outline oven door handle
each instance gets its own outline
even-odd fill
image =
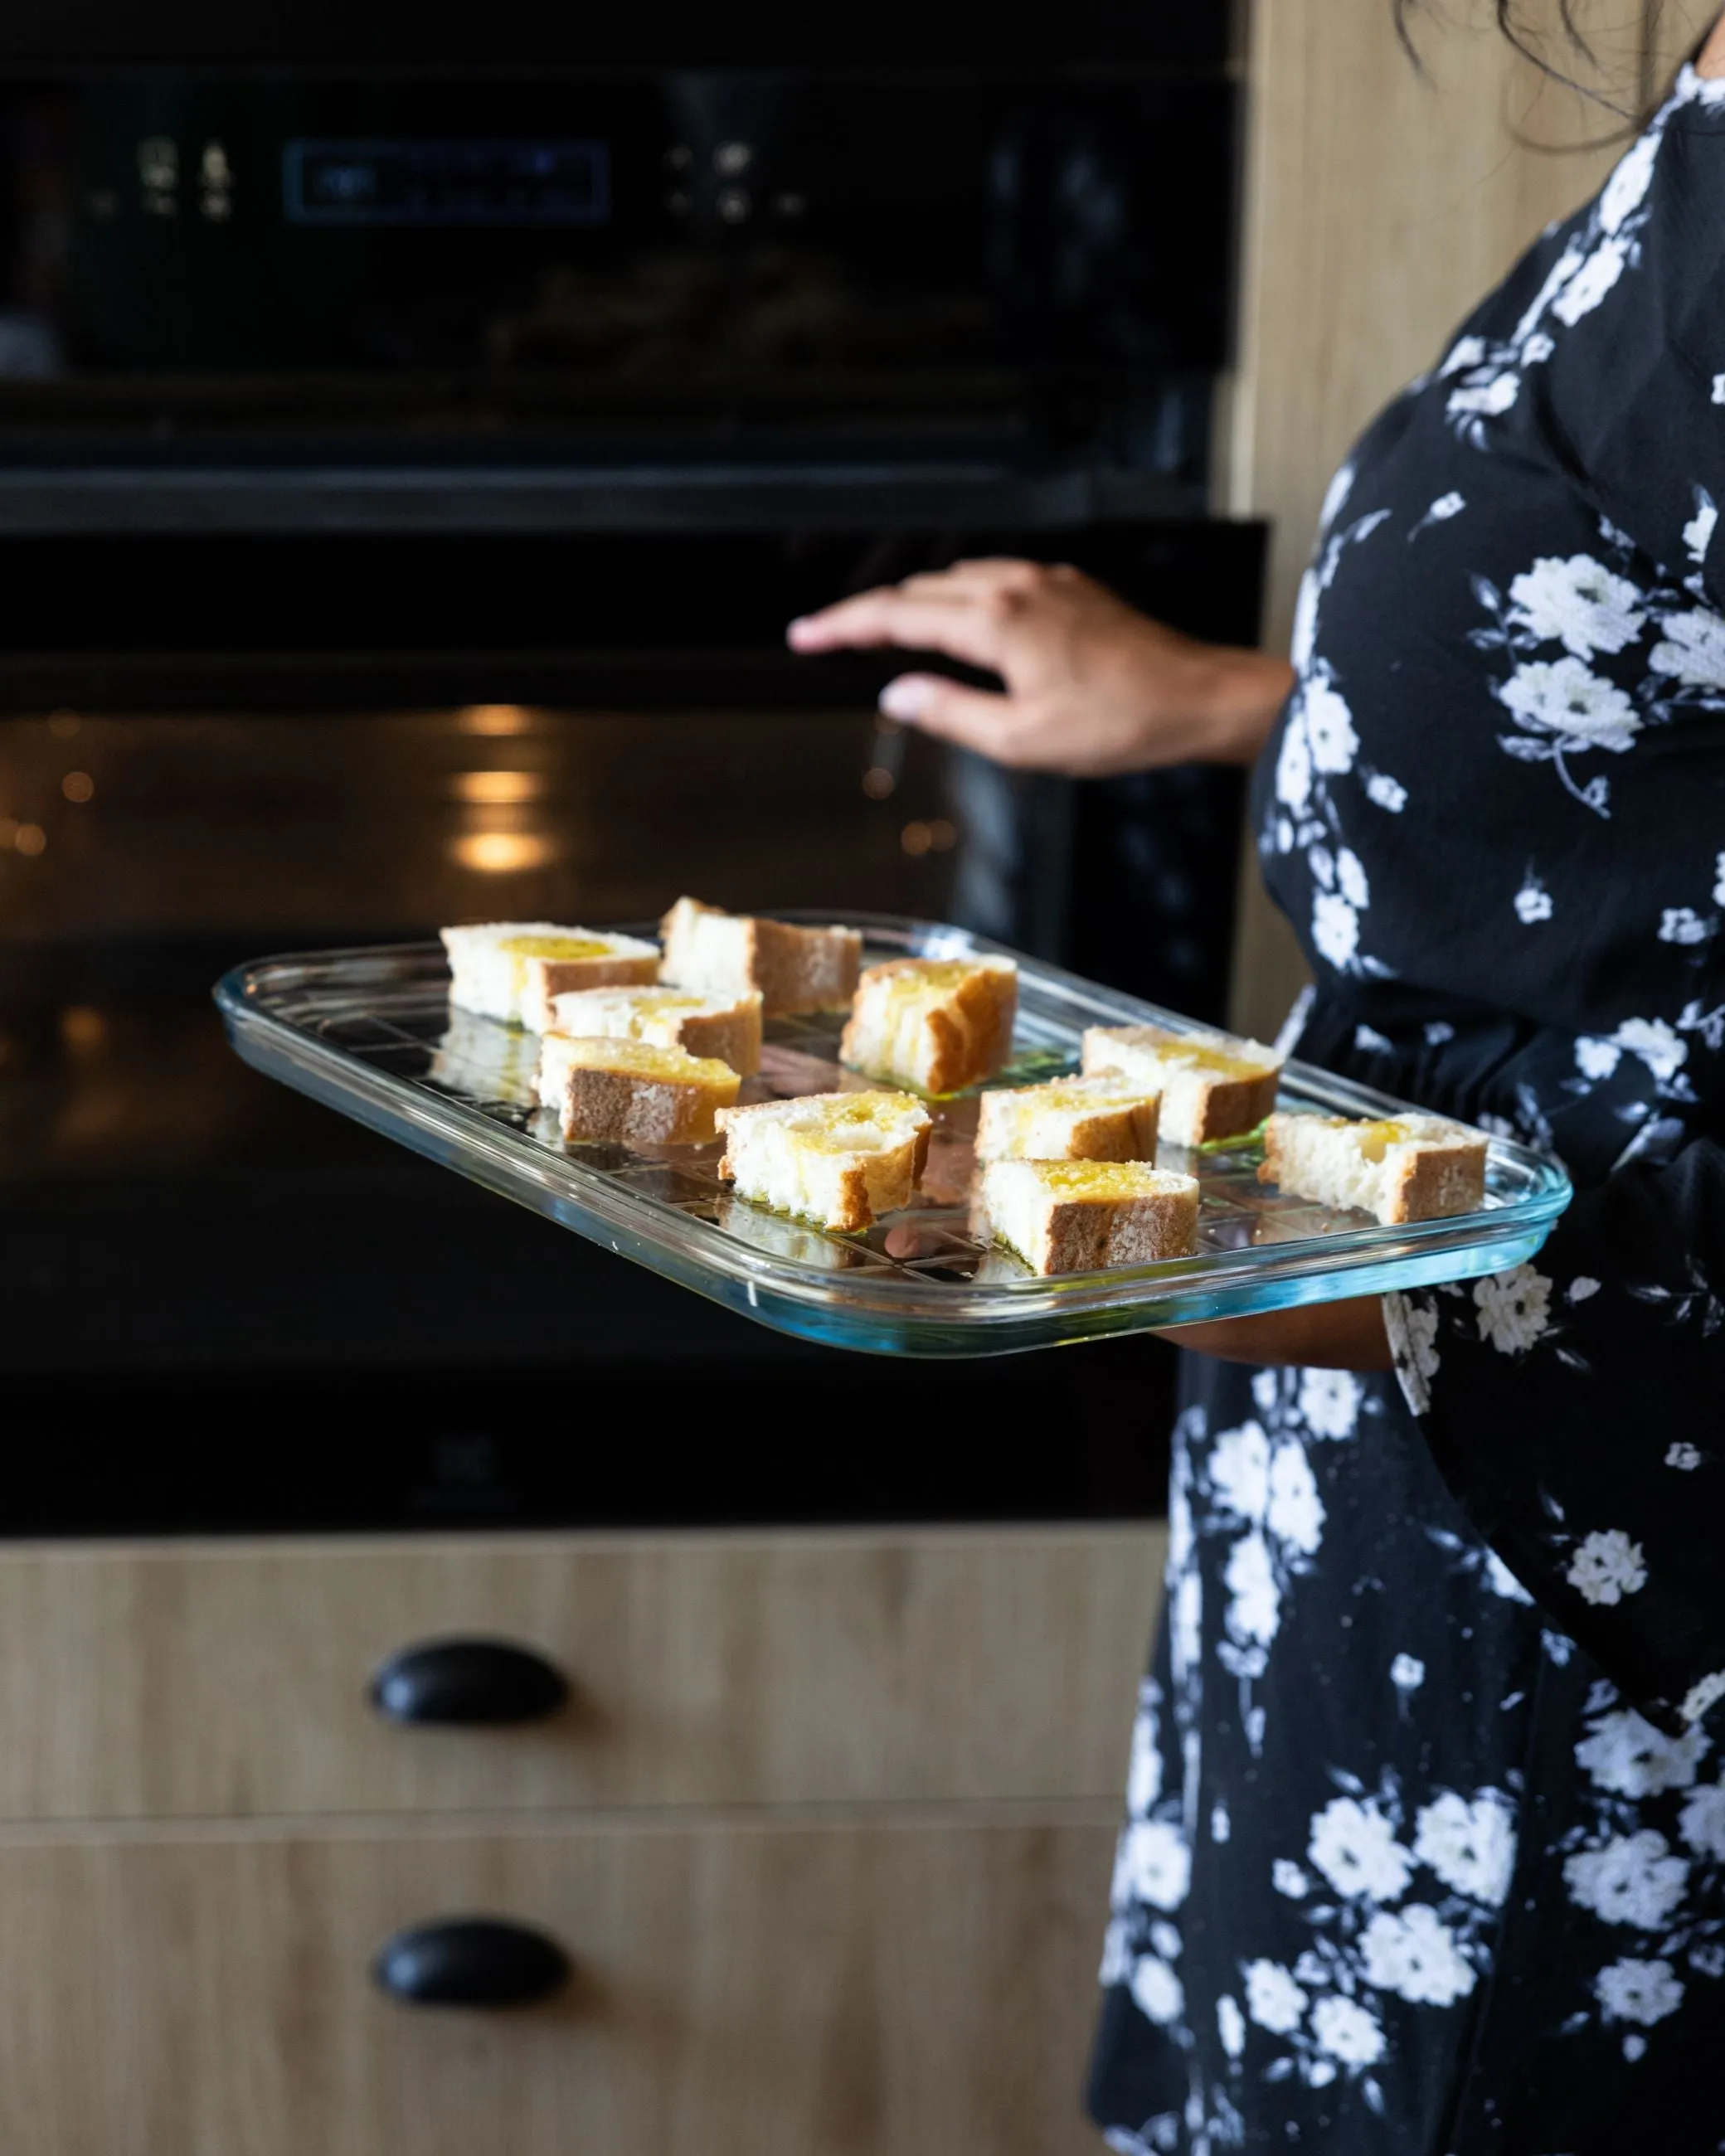
[[[375,1671],[369,1686],[370,1702],[384,1718],[407,1725],[501,1726],[545,1720],[558,1712],[570,1696],[569,1682],[555,1666],[535,1650],[509,1641],[475,1638],[450,1638],[422,1642],[401,1649]]]

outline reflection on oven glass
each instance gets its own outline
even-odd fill
[[[124,1172],[235,1157],[284,1118],[341,1145],[334,1117],[306,1124],[296,1105],[243,1070],[225,1045],[207,999],[214,972],[259,951],[425,937],[446,922],[508,917],[598,923],[653,919],[684,891],[731,906],[873,908],[940,917],[951,912],[961,833],[944,752],[916,736],[892,738],[891,791],[867,783],[886,746],[870,712],[578,710],[483,705],[437,710],[169,716],[64,711],[0,722],[0,1175]]]

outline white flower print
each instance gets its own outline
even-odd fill
[[[1601,229],[1608,234],[1616,235],[1627,218],[1640,206],[1648,192],[1662,139],[1662,131],[1651,130],[1640,137],[1618,164],[1599,199],[1599,216]]]
[[[1309,1892],[1311,1883],[1308,1876],[1299,1865],[1286,1858],[1276,1858],[1272,1866],[1272,1883],[1276,1891],[1291,1899],[1301,1899]]]
[[[1485,359],[1486,347],[1483,339],[1475,335],[1468,335],[1458,340],[1438,369],[1438,378],[1442,379],[1453,373],[1476,367]]]
[[[1607,1079],[1615,1072],[1621,1059],[1621,1050],[1612,1042],[1589,1036],[1580,1036],[1575,1044],[1575,1059],[1578,1069],[1584,1077],[1596,1082]]]
[[[1352,490],[1355,475],[1354,465],[1351,462],[1342,465],[1331,480],[1320,510],[1319,527],[1321,534],[1327,532],[1345,506]]]
[[[1435,523],[1450,520],[1462,512],[1466,506],[1465,498],[1459,491],[1450,490],[1433,501],[1425,513],[1426,521]]]
[[[1251,1421],[1217,1435],[1207,1467],[1209,1486],[1217,1505],[1246,1522],[1262,1522],[1269,1500],[1271,1445],[1264,1429],[1257,1421]]]
[[[1671,1964],[1663,1958],[1648,1961],[1623,1958],[1600,1970],[1594,1989],[1607,2020],[1625,2020],[1650,2027],[1676,2012],[1681,2004],[1685,1988],[1675,1978]]]
[[[1452,417],[1466,418],[1497,417],[1512,408],[1517,401],[1521,384],[1520,374],[1512,369],[1487,375],[1481,382],[1456,388],[1448,398],[1446,409]]]
[[[1394,1294],[1384,1298],[1385,1321],[1399,1385],[1410,1413],[1417,1416],[1427,1414],[1430,1408],[1430,1384],[1441,1366],[1436,1342],[1439,1322],[1437,1310],[1428,1301]]]
[[[1621,1530],[1590,1532],[1574,1552],[1565,1577],[1591,1604],[1615,1605],[1625,1595],[1639,1593],[1648,1578],[1641,1547]]]
[[[1516,895],[1513,904],[1517,916],[1524,925],[1537,925],[1552,918],[1554,909],[1552,897],[1537,879],[1530,876]]]
[[[1413,1863],[1409,1851],[1396,1840],[1394,1827],[1373,1801],[1337,1796],[1312,1818],[1308,1859],[1343,1897],[1363,1896],[1375,1902],[1394,1902],[1405,1891]]]
[[[1345,970],[1357,952],[1358,942],[1358,918],[1356,910],[1337,894],[1319,891],[1314,901],[1312,937],[1319,954],[1337,970]]]
[[[1289,2035],[1298,2026],[1309,2001],[1307,1994],[1284,1966],[1265,1958],[1248,1962],[1244,1970],[1246,1994],[1246,2010],[1250,2020],[1274,2034]]]
[[[1679,1712],[1685,1722],[1692,1724],[1702,1720],[1721,1699],[1725,1699],[1725,1671],[1717,1671],[1702,1677],[1690,1688],[1680,1707]]]
[[[1353,1373],[1339,1370],[1306,1369],[1301,1373],[1297,1397],[1297,1411],[1313,1435],[1327,1440],[1341,1440],[1353,1436],[1363,1395],[1362,1382]]]
[[[1269,1549],[1262,1533],[1255,1530],[1235,1542],[1223,1574],[1231,1598],[1224,1621],[1233,1638],[1266,1646],[1274,1640],[1280,1625],[1281,1592],[1274,1575]]]
[[[1457,1948],[1455,1936],[1430,1905],[1413,1902],[1403,1911],[1380,1910],[1373,1916],[1360,1939],[1366,1980],[1378,1989],[1389,1990],[1412,2004],[1446,2006],[1472,1992],[1476,1972]]]
[[[1153,1923],[1150,1930],[1151,1943],[1155,1952],[1167,1960],[1173,1961],[1178,1958],[1182,1952],[1183,1942],[1178,1929],[1163,1920]]]
[[[1620,1709],[1603,1715],[1575,1748],[1575,1758],[1596,1787],[1622,1796],[1640,1799],[1694,1784],[1701,1760],[1710,1747],[1707,1733],[1692,1727],[1678,1738],[1666,1737],[1632,1709]]]
[[[1297,675],[1303,680],[1309,674],[1314,653],[1322,585],[1316,568],[1308,567],[1304,572],[1300,583],[1291,635],[1290,658]]]
[[[1684,1804],[1679,1818],[1678,1830],[1687,1845],[1699,1855],[1717,1861],[1725,1861],[1725,1786],[1714,1783],[1697,1789]]]
[[[1297,815],[1305,814],[1311,798],[1312,762],[1301,716],[1296,711],[1291,716],[1284,729],[1276,762],[1276,787],[1277,798]]]
[[[1363,866],[1358,856],[1351,849],[1343,846],[1337,853],[1336,865],[1337,882],[1343,896],[1358,910],[1364,911],[1369,906],[1369,886]]]
[[[1332,1994],[1318,1999],[1312,2012],[1312,2028],[1320,2049],[1344,2065],[1361,2068],[1374,2065],[1383,2057],[1386,2047],[1380,2024],[1368,2010],[1351,1999]]]
[[[1694,946],[1706,942],[1714,932],[1716,924],[1703,920],[1688,907],[1663,909],[1658,935],[1660,942],[1682,946]]]
[[[1663,637],[1652,649],[1649,661],[1651,670],[1694,688],[1725,689],[1725,619],[1708,609],[1698,608],[1666,615],[1660,624]]]
[[[1150,1686],[1142,1687],[1140,1710],[1134,1721],[1127,1781],[1127,1800],[1129,1815],[1135,1819],[1144,1819],[1163,1794],[1163,1766],[1153,1700],[1147,1697]]]
[[[1627,262],[1627,249],[1620,239],[1612,238],[1601,243],[1552,302],[1552,311],[1567,326],[1573,328],[1583,316],[1596,309],[1619,282]]]
[[[1238,2061],[1244,2051],[1246,2035],[1245,2021],[1239,2005],[1231,1994],[1223,1994],[1217,1998],[1216,2014],[1219,2038],[1226,2057]]]
[[[1691,520],[1684,527],[1682,535],[1686,550],[1691,560],[1698,566],[1703,563],[1717,527],[1719,512],[1717,505],[1705,489],[1697,488],[1697,509]]]
[[[1485,1551],[1483,1572],[1486,1583],[1493,1593],[1503,1599],[1531,1607],[1534,1599],[1496,1552],[1489,1548]]]
[[[1400,814],[1406,805],[1408,796],[1405,788],[1387,773],[1373,773],[1367,783],[1366,790],[1369,799],[1376,805],[1392,814]]]
[[[1682,1471],[1692,1471],[1701,1466],[1702,1456],[1699,1449],[1691,1443],[1677,1440],[1669,1446],[1664,1458],[1664,1465]]]
[[[1619,754],[1629,750],[1642,726],[1627,693],[1589,670],[1579,659],[1567,658],[1555,662],[1530,661],[1519,665],[1509,681],[1497,690],[1499,699],[1525,727],[1556,737],[1561,747],[1574,753],[1598,747]]]
[[[1725,906],[1725,852],[1721,852],[1717,858],[1715,866],[1716,880],[1712,893],[1713,902]]]
[[[1514,1815],[1507,1799],[1495,1789],[1486,1789],[1471,1801],[1455,1791],[1445,1791],[1418,1811],[1414,1856],[1455,1892],[1491,1908],[1501,1907],[1508,1895],[1517,1850]]]
[[[1124,1906],[1128,1901],[1145,1903],[1168,1913],[1180,1907],[1190,1887],[1191,1852],[1178,1828],[1164,1821],[1146,1820],[1130,1823],[1121,1837],[1116,1872],[1115,1906]]]
[[[1483,1276],[1472,1285],[1480,1337],[1500,1353],[1519,1356],[1534,1346],[1548,1330],[1552,1283],[1532,1265],[1525,1263],[1500,1275]]]
[[[1176,2022],[1184,2011],[1184,1990],[1178,1977],[1167,1964],[1152,1954],[1140,1957],[1134,1964],[1129,1988],[1134,2001],[1150,2020],[1163,2027]]]
[[[1399,1652],[1390,1664],[1389,1675],[1391,1684],[1403,1694],[1411,1694],[1423,1685],[1426,1673],[1425,1664],[1418,1658],[1404,1652]]]
[[[1327,775],[1341,775],[1350,770],[1360,745],[1348,703],[1327,680],[1315,680],[1307,685],[1302,702],[1312,763],[1318,771]]]
[[[1130,1940],[1130,1928],[1123,1917],[1115,1917],[1109,1923],[1105,1932],[1102,1953],[1097,1977],[1098,1984],[1105,1987],[1120,1984],[1128,1979],[1133,1959]]]
[[[1537,558],[1532,569],[1517,576],[1510,585],[1511,623],[1530,631],[1539,641],[1557,641],[1577,660],[1584,660],[1600,652],[1615,654],[1640,637],[1645,619],[1636,608],[1641,593],[1633,583],[1612,572],[1594,557],[1579,554],[1566,560],[1551,557]]]
[[[1326,1514],[1305,1450],[1296,1442],[1281,1442],[1276,1447],[1269,1474],[1269,1502],[1266,1522],[1270,1531],[1291,1550],[1303,1556],[1313,1556],[1320,1547]]]
[[[1572,1304],[1580,1304],[1600,1292],[1601,1284],[1598,1280],[1584,1276],[1579,1276],[1574,1279],[1566,1292],[1566,1300]]]
[[[1682,1901],[1688,1884],[1688,1861],[1673,1854],[1664,1835],[1650,1829],[1632,1834],[1616,1836],[1601,1846],[1579,1850],[1566,1860],[1563,1874],[1574,1901],[1608,1922],[1630,1925],[1645,1932],[1662,1926]]]

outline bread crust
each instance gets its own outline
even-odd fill
[[[756,988],[762,994],[763,1016],[770,1018],[846,1007],[854,994],[861,966],[861,932],[839,927],[811,927],[755,916],[738,916],[684,896],[665,915],[660,925],[665,948],[660,978],[668,984],[731,994]],[[725,963],[717,968],[696,959],[691,948],[698,924],[703,919],[732,924]]]
[[[1021,1102],[1033,1096],[1058,1107],[1061,1090],[1086,1084],[1081,1078],[1051,1081],[1040,1086],[985,1092],[980,1098],[975,1156],[979,1163],[1014,1157],[1117,1162],[1155,1162],[1160,1098],[1153,1093],[1111,1104],[1097,1103],[1068,1124],[1060,1151],[1020,1152],[1013,1144],[1013,1126]]]
[[[1435,1118],[1427,1120],[1441,1127],[1428,1136],[1415,1136],[1386,1147],[1374,1205],[1369,1208],[1383,1224],[1395,1225],[1455,1215],[1478,1209],[1484,1199],[1486,1143],[1481,1136]],[[1287,1142],[1301,1135],[1300,1125],[1317,1122],[1343,1137],[1351,1130],[1369,1130],[1373,1118],[1336,1121],[1296,1114],[1271,1116],[1265,1129],[1265,1157],[1257,1171],[1259,1181],[1317,1203],[1332,1202],[1305,1182]]]
[[[932,1126],[920,1106],[905,1098],[902,1105],[924,1118],[896,1144],[833,1157],[839,1163],[821,1213],[790,1211],[789,1217],[814,1219],[831,1232],[854,1233],[866,1229],[882,1214],[900,1210],[911,1202],[927,1163]],[[761,1129],[772,1130],[778,1120],[773,1111],[814,1102],[851,1103],[857,1096],[840,1093],[805,1096],[799,1101],[775,1102],[721,1110],[715,1120],[727,1144],[717,1171],[722,1179],[737,1182],[740,1170],[732,1154],[737,1128],[759,1116]],[[757,1190],[751,1201],[771,1206],[771,1201]]]
[[[552,1027],[552,999],[558,994],[586,989],[654,985],[659,978],[659,958],[626,955],[576,959],[529,958],[524,961],[524,980],[521,1002],[524,1024],[540,1033]]]
[[[1009,1058],[1017,1004],[1016,968],[979,964],[971,968],[945,992],[919,1006],[919,1019],[927,1045],[927,1063],[917,1070],[901,1069],[890,1055],[885,997],[873,993],[896,978],[925,973],[931,963],[955,963],[902,958],[874,965],[863,973],[839,1049],[841,1063],[913,1084],[929,1094],[948,1094],[979,1082],[1001,1068]]]
[[[1274,1109],[1282,1066],[1281,1060],[1255,1042],[1238,1042],[1243,1060],[1255,1060],[1260,1052],[1267,1060],[1261,1072],[1239,1074],[1197,1071],[1162,1057],[1164,1050],[1177,1050],[1186,1037],[1164,1028],[1147,1026],[1086,1029],[1083,1037],[1081,1069],[1086,1076],[1115,1073],[1159,1088],[1163,1096],[1162,1136],[1171,1142],[1191,1147],[1245,1134],[1256,1128]]]
[[[1198,1202],[1195,1187],[1192,1193],[1107,1202],[1071,1200],[1055,1202],[1045,1217],[1041,1251],[1032,1261],[1043,1275],[1153,1262],[1191,1254],[1195,1245]]]

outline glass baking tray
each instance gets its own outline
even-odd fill
[[[1163,1146],[1162,1164],[1196,1173],[1202,1187],[1197,1254],[1141,1266],[1044,1279],[973,1239],[968,1223],[975,1094],[930,1101],[937,1120],[923,1188],[912,1209],[843,1237],[750,1206],[718,1179],[719,1144],[633,1154],[619,1147],[563,1146],[552,1115],[535,1105],[536,1036],[449,1007],[442,947],[429,943],[280,956],[237,968],[214,990],[234,1048],[253,1066],[607,1248],[768,1325],[833,1345],[889,1354],[950,1357],[993,1355],[1486,1274],[1519,1264],[1538,1251],[1571,1194],[1561,1168],[1516,1142],[1491,1138],[1484,1209],[1464,1216],[1386,1229],[1362,1214],[1332,1212],[1260,1185],[1255,1137],[1187,1152]],[[1018,954],[1021,973],[1014,1063],[991,1084],[1024,1083],[1076,1070],[1086,1026],[1151,1022],[1183,1030],[1193,1022]],[[743,1086],[744,1101],[868,1085],[835,1061],[840,1017],[824,1014],[769,1023],[762,1074]],[[956,957],[1005,948],[960,928],[891,916],[785,914],[784,918],[849,923],[865,932],[866,963],[907,955]],[[1378,1118],[1404,1111],[1405,1104],[1293,1061],[1283,1075],[1281,1106]]]

